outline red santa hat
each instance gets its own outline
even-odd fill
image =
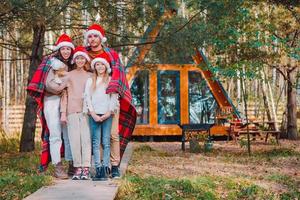
[[[111,72],[111,68],[109,62],[110,59],[109,58],[107,54],[102,54],[96,57],[92,60],[91,65],[92,70],[96,69],[95,68],[95,64],[98,62],[100,62],[105,65],[106,69],[107,69],[106,71],[109,75]]]
[[[58,39],[56,43],[55,44],[54,50],[56,51],[60,49],[60,48],[65,46],[68,47],[72,48],[74,51],[75,47],[72,42],[72,39],[66,34],[62,34]]]
[[[77,46],[74,51],[74,55],[73,56],[71,64],[72,62],[72,64],[75,63],[75,58],[78,56],[83,56],[89,63],[90,59],[90,58],[86,49],[84,48],[86,47],[81,46]]]
[[[107,40],[107,38],[105,36],[105,31],[101,26],[97,24],[94,24],[90,26],[87,31],[84,35],[84,41],[86,46],[88,46],[88,36],[92,34],[98,35],[100,37],[101,41],[101,43],[105,43]]]

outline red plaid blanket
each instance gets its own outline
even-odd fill
[[[121,160],[127,145],[131,138],[133,131],[135,127],[137,114],[135,108],[132,103],[132,98],[128,83],[126,77],[125,73],[125,69],[120,60],[118,54],[114,50],[109,48],[105,48],[104,51],[110,56],[112,70],[113,72],[111,80],[105,93],[118,93],[120,96],[120,110],[119,125],[120,147],[120,158]]]
[[[50,135],[45,118],[43,110],[43,103],[45,88],[45,82],[49,71],[51,67],[50,64],[50,60],[51,56],[48,56],[44,57],[41,63],[38,67],[33,76],[27,88],[28,94],[34,98],[38,105],[37,108],[37,114],[40,120],[42,127],[41,140],[42,138],[42,150],[40,160],[40,168],[39,166],[40,171],[43,171],[47,169],[48,165],[51,160],[50,152],[49,139],[49,135]]]

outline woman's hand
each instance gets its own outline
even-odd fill
[[[66,113],[61,113],[61,117],[60,120],[62,124],[67,124],[67,120]]]

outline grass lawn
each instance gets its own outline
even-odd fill
[[[180,143],[135,143],[133,156],[126,174],[122,180],[117,199],[121,200],[126,199],[131,200],[138,199],[145,200],[149,199],[153,200],[158,199],[201,199],[205,200],[216,199],[264,199],[268,200],[275,199],[280,199],[284,200],[293,199],[300,199],[300,141],[293,142],[282,140],[280,146],[260,143],[256,143],[252,146],[253,154],[249,157],[245,148],[241,148],[238,144],[223,142],[215,142],[213,151],[209,153],[189,153],[189,151],[183,152],[180,149]]]
[[[9,139],[0,137],[0,199],[10,200],[11,199],[15,200],[22,199],[37,190],[42,186],[51,184],[52,180],[51,176],[48,174],[51,172],[47,172],[44,174],[39,174],[38,172],[39,160],[40,148],[33,152],[23,153],[18,153],[19,144],[19,140],[12,138]],[[36,146],[40,146],[38,143]]]

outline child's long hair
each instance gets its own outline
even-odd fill
[[[96,87],[97,87],[96,82],[98,75],[99,75],[96,69],[94,69],[94,71],[92,79],[92,91],[95,91]],[[109,82],[109,74],[107,72],[107,67],[101,83],[105,84],[106,88]]]

